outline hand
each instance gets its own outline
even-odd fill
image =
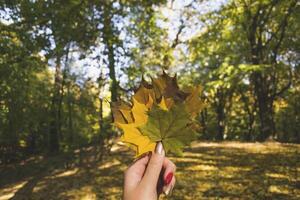
[[[139,159],[135,162],[126,170],[124,180],[124,189],[123,200],[157,200],[160,194],[163,192],[167,195],[170,194],[175,184],[175,179],[174,175],[176,168],[173,162],[166,158],[162,143],[160,141],[156,146],[154,153],[146,155]]]

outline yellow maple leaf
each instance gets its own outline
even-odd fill
[[[191,117],[194,118],[196,117],[199,112],[203,109],[205,105],[201,100],[199,96],[202,90],[202,87],[200,86],[195,87],[190,89],[191,90],[189,94],[186,98],[184,102],[185,103],[187,112],[190,113]]]
[[[147,106],[149,109],[152,105],[153,101],[155,98],[155,94],[152,86],[148,85],[144,80],[138,89],[135,93],[133,97],[136,100],[140,103],[147,105]],[[151,100],[150,98],[151,96]]]
[[[133,118],[130,106],[124,102],[114,102],[112,106],[112,110],[114,119],[115,122],[124,123],[132,123],[134,119]]]
[[[147,105],[140,103],[133,97],[132,99],[133,103],[133,106],[131,110],[132,114],[133,114],[134,122],[135,125],[139,125],[143,124],[147,122],[147,119],[148,117],[146,112],[150,109],[147,106]],[[149,98],[149,101],[152,101],[151,98]]]
[[[188,94],[181,90],[180,89],[177,83],[177,77],[176,75],[172,77],[167,74],[164,71],[162,75],[161,75],[157,78],[152,78],[152,82],[154,91],[157,98],[161,98],[161,96],[163,96],[167,98],[171,98],[174,100],[172,101],[181,102],[187,97]]]
[[[177,107],[182,105],[184,109],[182,113],[186,113],[187,118],[181,119],[177,119],[181,122],[189,121],[189,119],[193,119],[203,108],[204,104],[199,97],[201,91],[201,87],[192,88],[188,92],[180,90],[178,85],[176,76],[172,77],[168,76],[165,72],[157,78],[152,78],[152,83],[150,84],[143,80],[141,84],[132,97],[132,106],[130,106],[124,102],[113,104],[112,110],[114,119],[114,124],[124,132],[121,138],[124,143],[128,144],[129,147],[135,151],[137,157],[147,152],[154,150],[157,140],[153,140],[153,135],[142,133],[141,130],[147,130],[140,127],[144,127],[147,122],[150,127],[157,123],[155,121],[155,116],[152,116],[152,122],[148,123],[149,115],[148,117],[149,112],[156,114],[161,113],[158,111],[153,113],[152,111],[158,108],[171,113],[167,114],[163,114],[169,119],[162,119],[161,123],[163,124],[168,120],[173,119],[170,109],[174,111],[173,106]],[[179,141],[173,140],[168,141],[169,148],[178,147]],[[178,133],[178,140],[184,140],[189,137],[181,137]],[[193,123],[188,125],[192,127]],[[187,136],[191,134],[189,131]],[[153,129],[155,129],[154,125]]]
[[[153,142],[146,136],[142,135],[135,124],[118,124],[117,126],[121,128],[122,129],[124,134],[123,135],[121,138],[121,139],[123,142],[131,144],[136,145],[137,149],[136,156],[137,157],[147,152],[152,151],[154,150],[155,146],[155,142]]]
[[[165,110],[169,110],[172,105],[173,105],[174,101],[170,98],[166,98],[163,96],[159,104],[158,105],[161,109]]]
[[[153,103],[152,97],[148,94],[148,101],[143,103],[141,103],[136,99],[137,95],[132,98],[133,104],[131,111],[134,120],[131,122],[127,123],[123,120],[119,120],[118,115],[117,116],[116,114],[117,118],[114,118],[114,124],[119,128],[123,130],[123,135],[120,140],[126,143],[127,143],[129,147],[136,151],[136,157],[140,156],[141,155],[150,151],[153,151],[155,147],[155,142],[152,142],[148,137],[141,134],[137,127],[144,125],[147,121],[148,117],[147,112],[151,107]],[[123,106],[119,106],[115,108],[114,107],[114,112],[119,113],[115,111],[121,108],[120,112],[122,112]],[[127,106],[126,109],[128,108]]]

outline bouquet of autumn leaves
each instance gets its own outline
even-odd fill
[[[176,76],[171,77],[164,72],[164,73],[156,78],[152,78],[152,83],[148,83],[144,79],[135,93],[132,97],[132,102],[128,103],[123,101],[113,103],[112,109],[114,120],[114,125],[121,129],[123,133],[121,140],[136,152],[136,158],[141,155],[150,151],[154,151],[157,142],[162,142],[164,149],[166,153],[171,152],[177,155],[181,155],[184,146],[189,144],[196,136],[196,131],[199,127],[195,119],[199,112],[204,108],[204,104],[199,97],[201,90],[200,86],[195,87],[182,91],[178,86]]]

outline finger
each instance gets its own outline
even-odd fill
[[[165,157],[163,164],[163,168],[161,172],[161,174],[159,180],[158,189],[158,193],[162,193],[166,187],[170,184],[172,180],[176,170],[176,166],[175,165],[172,161]]]
[[[156,144],[155,153],[152,154],[150,159],[144,176],[141,182],[141,184],[142,184],[148,187],[151,186],[153,187],[150,189],[154,189],[156,190],[157,185],[160,173],[161,173],[162,168],[165,156],[165,154],[162,143],[160,142]]]
[[[176,178],[174,177],[173,177],[169,185],[163,187],[163,190],[164,194],[168,196],[171,195],[176,182]]]
[[[149,161],[149,154],[145,154],[144,156],[134,162],[125,172],[124,179],[125,177],[124,183],[127,188],[128,186],[128,189],[133,188],[134,188],[138,185],[142,178],[146,169],[147,165]]]
[[[133,163],[129,166],[127,170],[136,172],[141,170],[144,173],[145,170],[149,161],[150,156],[148,155],[152,153],[151,152],[148,152],[144,154],[140,156],[140,157],[133,161]]]
[[[167,158],[165,158],[164,161],[163,165],[164,171],[163,177],[164,181],[164,185],[168,185],[171,182],[176,170],[176,167],[174,163]]]

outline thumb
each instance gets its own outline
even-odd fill
[[[142,180],[141,183],[146,185],[149,186],[154,186],[154,189],[156,189],[158,181],[162,168],[165,156],[165,152],[163,146],[161,142],[158,142],[156,145],[155,152],[152,154],[146,170],[146,171]]]

